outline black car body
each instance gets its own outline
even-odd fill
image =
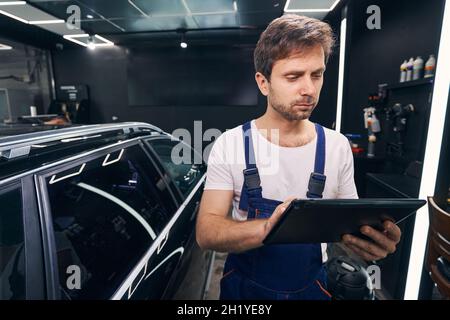
[[[195,242],[195,222],[205,177],[205,164],[174,164],[171,156],[174,149],[194,154],[191,148],[158,128],[144,123],[124,123],[48,129],[50,127],[0,128],[0,299],[153,299],[176,298],[201,299],[206,286],[214,253],[200,251]]]

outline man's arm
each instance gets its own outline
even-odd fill
[[[232,202],[233,194],[233,190],[205,190],[202,197],[196,228],[196,236],[197,242],[202,249],[210,249],[225,252],[241,252],[261,246],[262,242],[273,226],[278,220],[292,199],[289,199],[285,202],[277,207],[272,215],[269,219],[256,219],[249,221],[236,221],[227,217]]]

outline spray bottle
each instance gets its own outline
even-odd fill
[[[377,118],[375,114],[376,109],[373,107],[363,108],[364,112],[364,115],[365,127],[368,131],[368,146],[367,157],[374,157],[375,155],[375,147],[376,137],[375,133],[377,133],[381,131],[379,120]]]

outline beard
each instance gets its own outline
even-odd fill
[[[281,115],[284,119],[291,121],[303,120],[307,119],[311,116],[312,112],[317,104],[312,96],[307,96],[303,98],[295,100],[288,104],[287,105],[280,102],[276,97],[270,89],[271,93],[269,96],[269,102],[273,109]],[[312,104],[309,107],[305,106],[303,110],[295,110],[295,108],[299,108],[298,104]]]

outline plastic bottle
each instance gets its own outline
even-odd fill
[[[406,81],[410,81],[412,80],[412,76],[414,61],[415,60],[411,57],[407,63],[406,80]]]
[[[421,78],[422,78],[422,71],[424,67],[424,62],[420,55],[414,60],[413,67],[413,80],[417,80]]]
[[[30,106],[30,115],[33,117],[37,116],[37,110],[36,106]]]
[[[425,67],[424,78],[433,77],[434,75],[436,64],[436,60],[433,54],[431,54],[425,65]]]
[[[405,82],[406,80],[406,76],[407,62],[408,61],[404,60],[400,67],[400,82]]]

